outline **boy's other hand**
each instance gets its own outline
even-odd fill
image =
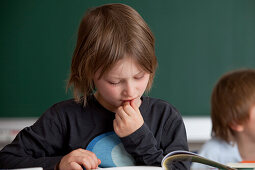
[[[124,137],[129,135],[136,131],[138,129],[143,125],[144,121],[139,109],[136,105],[135,102],[135,100],[130,101],[132,102],[126,102],[121,106],[117,109],[113,123],[114,130],[116,134],[120,137]]]
[[[90,169],[94,169],[98,168],[98,165],[101,164],[101,160],[97,158],[95,154],[92,152],[87,150],[81,149],[76,149],[63,157],[60,162],[58,168],[60,170],[68,170],[72,169],[79,170],[83,170],[82,165],[86,168],[86,170]]]

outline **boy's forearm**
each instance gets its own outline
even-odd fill
[[[0,158],[0,168],[22,168],[37,167],[41,167],[46,170],[49,169],[54,169],[55,167],[61,159],[62,158],[61,156],[55,157],[45,157],[35,158],[27,156],[16,156],[11,154],[5,153],[1,153]]]
[[[150,131],[146,124],[142,124],[144,125],[131,135],[121,139],[125,148],[135,159],[137,164],[142,164],[149,165],[160,166],[162,158],[163,158],[163,151],[159,149],[156,148],[157,142],[153,135]]]
[[[164,151],[161,149],[157,148],[157,141],[150,130],[146,124],[145,123],[142,127],[132,134],[131,135],[121,139],[126,150],[134,157],[137,164],[138,165],[146,165],[157,166],[161,166],[161,162],[164,156]],[[189,169],[189,162],[178,162],[173,165],[172,169]],[[184,148],[179,148],[179,150],[187,150],[185,146],[182,147]],[[169,147],[175,147],[170,145],[169,145]]]

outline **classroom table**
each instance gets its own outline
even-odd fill
[[[111,170],[162,170],[162,167],[150,166],[125,166],[123,167],[119,167],[105,168],[100,168],[98,169]]]
[[[103,168],[97,168],[100,170],[100,169],[105,170],[162,170],[162,167],[150,166],[124,166],[122,167]],[[10,169],[13,170],[43,170],[43,168],[39,167],[36,167],[32,168],[28,168],[14,169]],[[0,170],[4,170],[5,169],[0,169]]]

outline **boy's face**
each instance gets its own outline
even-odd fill
[[[146,89],[149,80],[150,74],[142,70],[136,62],[130,57],[125,57],[125,58],[117,62],[109,72],[104,74],[99,80],[100,71],[96,72],[94,79],[94,83],[96,88],[96,93],[95,95],[100,104],[104,106],[107,109],[113,112],[120,106],[125,102],[135,100],[135,103],[139,106],[140,102],[141,102],[140,98],[143,94]]]
[[[248,120],[248,121],[243,124],[243,131],[246,136],[252,141],[253,141],[254,144],[255,142],[255,105],[253,105],[250,110],[250,116]]]

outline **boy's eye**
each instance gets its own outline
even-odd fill
[[[139,79],[138,80],[143,78],[144,77],[144,73],[143,75],[137,76],[136,75],[135,79]]]
[[[113,82],[109,81],[110,84],[113,85],[117,85],[121,82]]]

